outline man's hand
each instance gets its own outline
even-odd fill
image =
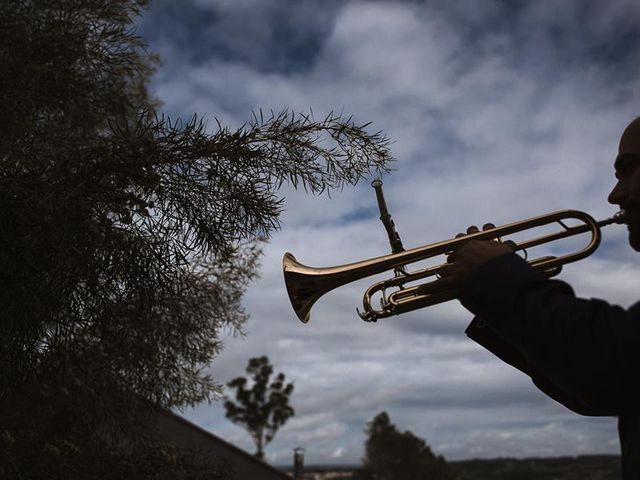
[[[515,251],[515,244],[510,241],[502,243],[496,240],[470,240],[448,256],[447,263],[440,268],[439,274],[443,282],[456,286],[463,282],[470,272],[492,258]],[[467,234],[478,233],[478,227],[472,226],[467,229]],[[489,230],[496,227],[492,224],[485,224],[482,230]],[[465,234],[458,234],[456,238],[465,236]]]

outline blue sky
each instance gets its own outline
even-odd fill
[[[190,117],[194,112],[236,127],[251,119],[251,111],[287,108],[323,116],[333,110],[384,131],[393,140],[394,172],[384,178],[387,202],[406,248],[450,238],[471,224],[506,223],[560,209],[577,208],[602,218],[616,211],[605,199],[614,182],[612,164],[621,130],[640,112],[640,6],[630,1],[397,1],[155,0],[142,19],[140,32],[163,62],[151,86],[169,115]],[[281,230],[275,233],[265,251],[260,279],[249,289],[244,303],[250,315],[246,338],[226,338],[226,349],[210,368],[221,383],[243,372],[247,358],[264,354],[297,385],[292,401],[297,413],[266,450],[270,462],[289,463],[293,447],[305,446],[307,463],[358,463],[362,457],[365,423],[384,409],[399,428],[411,430],[447,458],[550,456],[618,452],[615,419],[579,417],[538,392],[528,379],[467,339],[463,332],[471,317],[456,301],[373,324],[363,324],[354,312],[369,281],[355,282],[320,299],[307,326],[298,322],[289,305],[282,279],[281,258],[286,250],[311,266],[332,266],[388,253],[389,246],[377,213],[373,189],[365,182],[331,196],[312,197],[287,189]],[[606,229],[604,245],[591,259],[566,267],[562,275],[580,296],[604,298],[626,306],[638,299],[637,257],[627,248],[624,228]],[[225,419],[221,403],[215,403],[184,412],[185,417],[248,450],[253,448],[248,434]]]

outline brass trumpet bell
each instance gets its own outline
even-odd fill
[[[339,286],[339,284],[331,281],[330,274],[323,274],[321,270],[308,267],[298,262],[292,254],[287,252],[283,258],[283,268],[286,286],[289,297],[294,310],[298,317],[303,323],[308,323],[310,316],[310,311],[313,305],[322,295]]]

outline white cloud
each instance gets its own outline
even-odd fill
[[[345,455],[346,451],[347,450],[343,447],[339,447],[332,453],[332,457],[337,459],[341,458]]]

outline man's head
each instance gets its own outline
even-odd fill
[[[629,233],[629,243],[634,250],[640,251],[640,116],[627,126],[621,137],[614,167],[617,181],[615,186],[609,195],[608,202],[618,205],[627,213],[627,222]]]

